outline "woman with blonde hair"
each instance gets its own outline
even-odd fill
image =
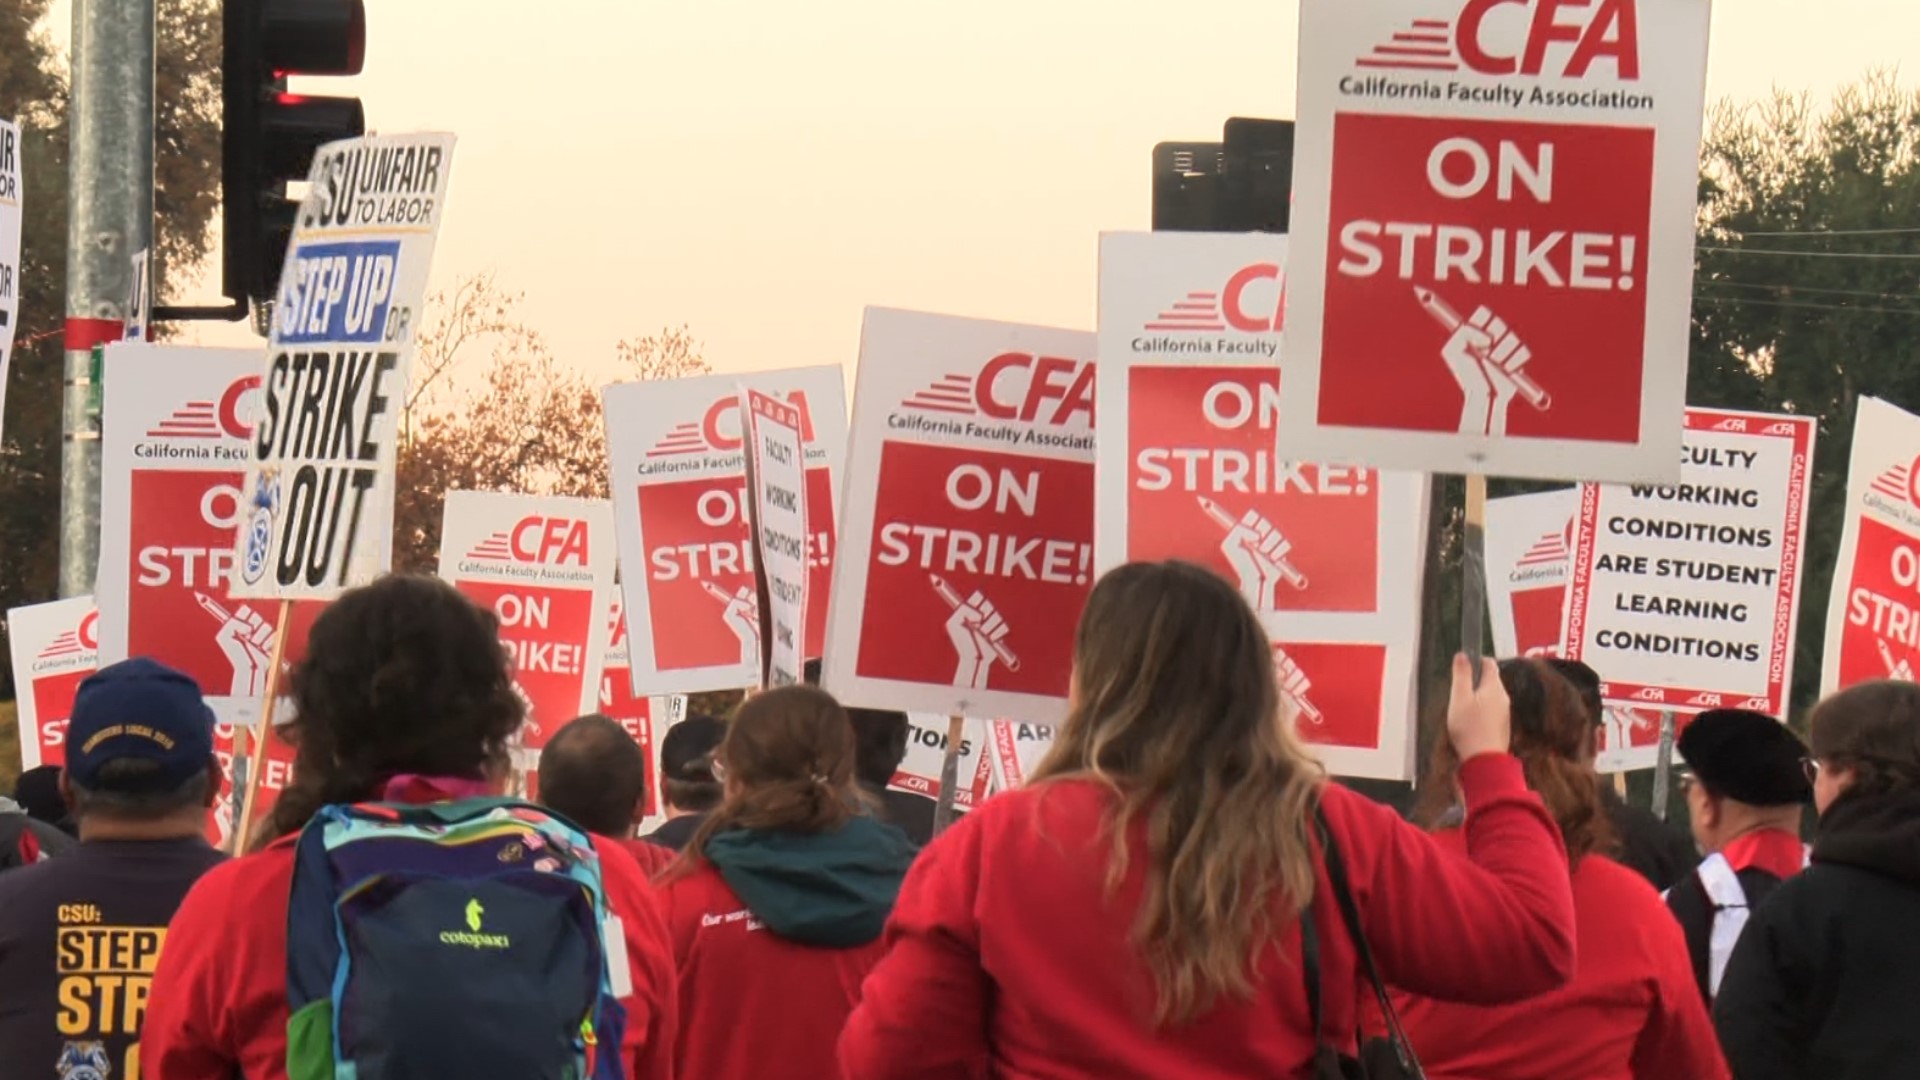
[[[1489,663],[1477,689],[1465,657],[1455,659],[1448,731],[1461,759],[1470,859],[1456,859],[1389,810],[1328,782],[1280,710],[1269,638],[1234,587],[1198,566],[1172,562],[1122,566],[1101,578],[1081,615],[1069,712],[1054,749],[1028,787],[992,798],[925,850],[906,880],[887,932],[888,953],[869,977],[839,1045],[846,1080],[977,1074],[1115,1079],[1305,1077],[1327,1068],[1329,1052],[1352,1053],[1365,976],[1327,867],[1340,865],[1359,928],[1386,979],[1441,997],[1504,1003],[1561,986],[1574,968],[1572,900],[1559,833],[1508,750],[1507,702]],[[1304,974],[1303,941],[1318,980]]]
[[[1569,985],[1519,1004],[1494,1007],[1452,1003],[1402,993],[1395,998],[1405,1032],[1432,1080],[1512,1080],[1572,1076],[1606,1080],[1713,1080],[1729,1075],[1694,976],[1683,930],[1645,878],[1611,858],[1618,848],[1599,777],[1587,753],[1591,717],[1574,685],[1541,660],[1516,660],[1501,662],[1498,674],[1509,698],[1514,754],[1559,827],[1570,863],[1578,936],[1578,966]],[[1448,817],[1462,764],[1449,747],[1437,747],[1420,815],[1429,822]],[[1464,860],[1472,837],[1450,828],[1435,834],[1439,842]]]

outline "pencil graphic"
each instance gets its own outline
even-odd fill
[[[735,597],[720,588],[710,581],[702,580],[701,585],[708,594],[723,604],[728,605],[732,604]]]
[[[1299,709],[1302,715],[1311,723],[1315,725],[1324,725],[1324,717],[1320,710],[1309,700],[1303,695],[1288,694],[1288,696]]]
[[[232,615],[228,612],[216,601],[204,594],[196,591],[194,594],[196,602],[217,621],[224,625],[233,619]]]
[[[1876,644],[1883,663],[1890,676],[1899,671],[1899,663],[1893,655],[1885,640],[1876,638]]]
[[[1457,312],[1431,290],[1415,285],[1414,292],[1417,301],[1430,316],[1450,333],[1456,331],[1464,322]],[[1551,396],[1518,367],[1499,364],[1500,369],[1514,380],[1521,395],[1537,410],[1547,410],[1551,404]],[[1491,363],[1490,359],[1476,349],[1476,356]]]
[[[1203,496],[1196,496],[1198,503],[1207,516],[1223,528],[1229,530],[1236,528],[1238,523],[1224,508]],[[1308,587],[1309,578],[1284,557],[1273,558],[1282,575],[1295,590],[1303,590]],[[1242,543],[1246,547],[1252,549],[1252,545]]]
[[[957,610],[965,605],[955,590],[937,574],[929,574],[929,579],[935,591],[951,610]],[[1016,655],[1001,641],[991,641],[991,646],[997,656],[1009,671],[1019,671],[1020,663]]]

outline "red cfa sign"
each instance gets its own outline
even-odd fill
[[[634,693],[644,695],[698,692],[755,685],[760,681],[759,615],[739,402],[741,386],[787,401],[799,414],[805,460],[809,595],[824,598],[838,556],[833,511],[845,441],[844,381],[838,368],[807,368],[787,371],[622,384],[607,388],[605,400],[623,594],[629,613]],[[804,655],[818,656],[825,633],[825,603],[810,603],[806,619]]]
[[[9,641],[16,686],[22,770],[65,763],[66,729],[79,685],[97,669],[98,619],[92,597],[79,597],[10,610],[8,614]]]
[[[1885,401],[1863,397],[1858,404],[1849,469],[1845,522],[1829,605],[1822,671],[1822,694],[1876,678],[1913,681],[1920,666],[1920,418]]]
[[[251,511],[242,489],[261,384],[259,352],[250,350],[194,349],[127,344],[108,349],[107,376],[116,385],[103,414],[102,539],[97,591],[103,664],[138,655],[157,659],[189,674],[201,685],[216,716],[226,723],[251,723],[259,716],[277,635],[288,634],[282,673],[303,657],[307,630],[325,605],[319,601],[296,601],[286,626],[277,626],[277,605],[235,598],[234,533]]]
[[[1333,0],[1302,3],[1300,99],[1288,336],[1289,372],[1302,382],[1278,434],[1282,456],[1358,461],[1382,466],[1553,478],[1658,481],[1675,480],[1687,345],[1697,154],[1704,88],[1708,6],[1635,0],[1384,0],[1360,5]]]
[[[1412,767],[1413,661],[1417,646],[1420,552],[1426,486],[1418,475],[1290,459],[1274,452],[1286,396],[1295,389],[1281,374],[1287,238],[1269,235],[1112,233],[1101,237],[1099,402],[1103,418],[1097,493],[1097,566],[1103,570],[1131,561],[1178,559],[1208,567],[1238,587],[1277,645],[1276,666],[1295,680],[1297,730],[1342,775],[1406,779]]]
[[[1046,720],[1058,714],[1066,696],[1073,629],[1092,580],[1094,367],[1090,334],[870,308],[864,326],[841,546],[826,654],[826,684],[847,701],[942,715],[981,713]]]
[[[614,564],[611,507],[601,500],[450,491],[446,499],[439,574],[495,615],[502,645],[513,664],[516,686],[528,704],[528,719],[520,734],[526,751],[538,750],[565,722],[597,708],[609,633],[606,611],[612,599]]]

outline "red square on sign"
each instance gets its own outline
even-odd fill
[[[1366,468],[1278,462],[1272,436],[1278,407],[1278,370],[1272,367],[1134,367],[1129,374],[1128,460],[1128,560],[1180,559],[1207,566],[1238,585],[1258,611],[1370,612],[1377,608],[1379,476]]]
[[[31,680],[38,720],[41,765],[65,766],[65,734],[79,685],[94,672],[90,670],[80,670],[46,678]],[[35,733],[20,732],[20,738],[36,738]]]
[[[1380,746],[1382,694],[1386,649],[1381,645],[1333,643],[1287,643],[1276,646],[1276,665],[1281,679],[1283,707],[1290,705],[1296,716],[1296,731],[1310,744],[1376,749]],[[1298,669],[1290,679],[1282,655]]]
[[[1092,463],[889,441],[882,453],[857,673],[863,677],[1056,696],[1066,695],[1075,625],[1090,588],[1094,469]],[[968,632],[955,605],[973,605],[976,593],[1006,628],[991,650]]]
[[[589,631],[598,616],[592,591],[577,589],[550,589],[514,584],[464,581],[458,589],[499,619],[499,636],[513,663],[515,681],[529,701],[529,717],[521,732],[526,749],[539,749],[567,722],[579,715],[587,667],[586,654]]]
[[[1558,655],[1567,589],[1564,584],[1547,587],[1515,590],[1510,596],[1519,651],[1524,656]]]
[[[643,485],[637,491],[647,550],[648,589],[655,669],[664,671],[721,666],[742,662],[757,663],[757,600],[754,594],[753,557],[744,477]],[[810,538],[806,655],[819,657],[824,640],[833,548],[833,529],[830,473],[824,468],[807,469],[807,512]]]
[[[1912,679],[1920,663],[1920,585],[1899,582],[1900,576],[1920,576],[1920,545],[1897,530],[1864,516],[1860,521],[1851,582],[1835,582],[1835,588],[1847,588],[1846,618],[1842,627],[1839,660],[1839,685],[1845,687],[1862,682],[1891,678]]]
[[[1330,226],[1318,414],[1322,424],[1428,432],[1484,431],[1485,406],[1470,425],[1467,386],[1492,393],[1480,356],[1515,364],[1526,380],[1505,413],[1507,434],[1632,443],[1638,435],[1646,306],[1646,265],[1654,144],[1653,129],[1340,113],[1335,118]],[[1481,337],[1471,325],[1482,308],[1499,321]]]

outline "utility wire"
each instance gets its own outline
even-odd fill
[[[1874,306],[1843,305],[1764,300],[1734,296],[1695,295],[1694,300],[1699,301],[1782,308],[1827,311],[1907,315],[1920,317],[1920,307],[1904,309]]]
[[[1769,284],[1714,280],[1700,280],[1695,285],[1748,289],[1781,290],[1799,293],[1861,297],[1875,299],[1920,301],[1920,292],[1908,293],[1891,293],[1868,290],[1858,290],[1803,286],[1795,284]]]
[[[1744,236],[1789,237],[1846,236],[1863,236],[1920,234],[1920,227],[1889,227],[1883,228],[1841,229],[1775,230],[1745,230],[1726,228],[1725,231]]]
[[[1857,252],[1809,251],[1713,246],[1697,246],[1696,250],[1704,252],[1741,255],[1753,255],[1822,258],[1848,258],[1873,259],[1920,260],[1920,252]]]

